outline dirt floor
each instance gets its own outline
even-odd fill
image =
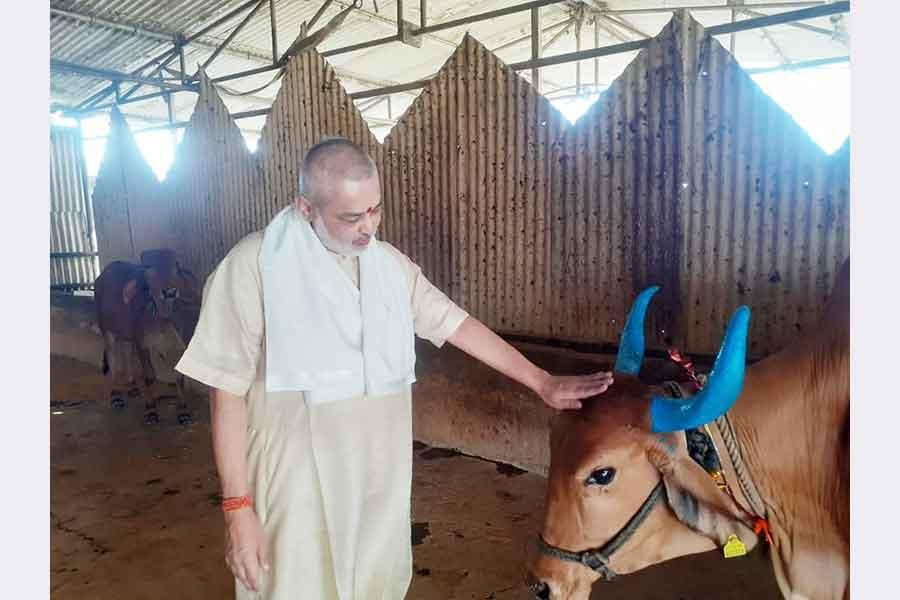
[[[208,406],[204,399],[194,399],[195,425],[178,426],[174,403],[160,402],[161,424],[149,428],[142,423],[142,404],[133,400],[125,410],[113,411],[104,401],[102,378],[95,367],[67,358],[51,358],[51,597],[55,600],[185,599],[232,598],[234,586],[222,558],[223,539],[218,483],[211,455]],[[524,545],[537,533],[545,483],[544,478],[509,467],[416,443],[414,463],[413,496],[414,579],[408,598],[428,600],[466,599],[523,600],[529,597],[522,584]],[[780,599],[763,550],[740,559],[726,560],[717,552],[679,559],[597,587],[593,597],[606,599]]]

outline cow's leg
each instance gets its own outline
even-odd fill
[[[103,371],[107,385],[107,394],[111,407],[119,409],[124,408],[126,403],[125,399],[126,395],[121,386],[123,364],[122,363],[122,357],[119,351],[116,336],[112,332],[106,331],[103,335],[104,344],[103,357]]]
[[[136,342],[135,347],[136,351],[140,360],[142,380],[144,387],[143,391],[145,398],[145,402],[144,423],[150,425],[159,423],[159,416],[157,408],[157,401],[155,396],[152,392],[152,386],[155,381],[155,374],[148,349],[140,342]]]
[[[180,373],[176,373],[176,383],[178,402],[178,420],[181,425],[189,425],[193,423],[193,416],[187,405],[185,390],[185,380],[184,375]]]
[[[136,399],[140,397],[141,393],[135,374],[138,366],[135,361],[137,360],[135,345],[132,341],[120,342],[121,352],[121,362],[126,389],[128,397],[132,399]]]

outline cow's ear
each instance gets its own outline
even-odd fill
[[[125,285],[122,292],[123,296],[123,302],[127,305],[133,300],[137,293],[138,289],[138,283],[136,279],[132,278]]]
[[[719,489],[712,477],[690,457],[687,450],[684,432],[667,433],[646,435],[645,449],[648,459],[661,473],[666,491],[668,504],[678,519],[692,529],[710,538],[721,547],[727,543],[729,536],[736,535],[750,552],[758,542],[757,536],[741,517],[742,513],[733,500]]]

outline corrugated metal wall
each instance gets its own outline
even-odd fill
[[[379,165],[386,208],[383,235],[420,264],[426,275],[469,311],[500,332],[591,342],[615,342],[633,296],[648,284],[664,286],[650,314],[649,346],[662,347],[665,338],[690,352],[714,353],[728,317],[740,302],[753,309],[751,351],[758,355],[773,351],[817,317],[848,246],[849,149],[828,158],[690,17],[677,16],[637,57],[591,110],[572,127],[528,84],[471,37],[467,37],[381,145],[374,138],[328,66],[317,53],[305,53],[291,62],[255,155],[251,155],[213,87],[203,80],[200,101],[177,154],[176,166],[162,187],[175,204],[170,221],[183,258],[204,276],[243,234],[261,228],[296,192],[297,163],[308,148],[323,135],[343,135],[366,147]]]
[[[555,331],[554,305],[559,300],[550,275],[554,270],[553,231],[560,201],[550,191],[551,151],[567,125],[565,119],[526,81],[504,66],[492,53],[468,35],[385,140],[382,170],[385,179],[384,194],[389,211],[385,216],[386,236],[418,263],[433,282],[489,326],[508,332],[527,334],[536,331]]]
[[[98,264],[92,212],[90,203],[86,201],[87,185],[84,160],[81,151],[79,129],[53,126],[50,132],[50,280],[51,289],[77,289],[90,287],[98,273]]]
[[[231,118],[226,107],[203,74],[200,79],[201,91],[200,98],[181,142],[177,148],[174,163],[161,187],[174,206],[176,240],[173,246],[182,262],[201,275],[207,275],[235,243],[248,233],[265,224],[260,212],[262,193],[262,175],[255,157],[251,155],[237,126]]]
[[[717,335],[721,335],[733,310],[742,303],[752,307],[750,339],[750,353],[764,354],[815,323],[844,260],[849,254],[849,151],[827,156],[798,124],[758,87],[721,44],[705,35],[701,26],[689,17],[678,16],[663,34],[673,36],[683,60],[684,105],[682,151],[685,184],[681,198],[683,231],[680,274],[685,310],[682,320],[684,345],[697,351],[714,352]]]
[[[645,287],[656,284],[661,286],[648,317],[648,330],[663,331],[679,321],[681,296],[678,284],[680,229],[677,206],[680,163],[679,151],[681,96],[678,55],[672,52],[670,40],[664,36],[655,38],[565,135],[554,160],[554,182],[563,204],[558,223],[557,237],[562,265],[547,275],[553,278],[559,292],[557,319],[560,336],[570,339],[616,341],[634,297]],[[656,346],[657,338],[649,335],[648,342]]]
[[[92,197],[96,225],[101,268],[116,260],[139,262],[141,251],[152,248],[175,247],[176,236],[173,226],[175,218],[170,197],[166,193],[142,155],[123,117],[117,110],[113,109],[110,120],[110,129],[106,148],[96,181]]]

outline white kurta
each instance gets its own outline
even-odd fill
[[[294,600],[398,600],[404,597],[412,576],[410,513],[412,458],[411,392],[375,397],[361,396],[309,407],[302,392],[265,392],[264,315],[258,257],[263,234],[256,232],[238,242],[207,280],[200,318],[192,340],[176,369],[206,384],[246,398],[248,413],[248,465],[250,490],[270,545],[272,566],[258,595],[249,592],[236,580],[237,599]],[[416,334],[440,347],[468,315],[425,279],[419,268],[395,248],[383,242],[406,271]],[[358,259],[330,254],[359,286]]]

